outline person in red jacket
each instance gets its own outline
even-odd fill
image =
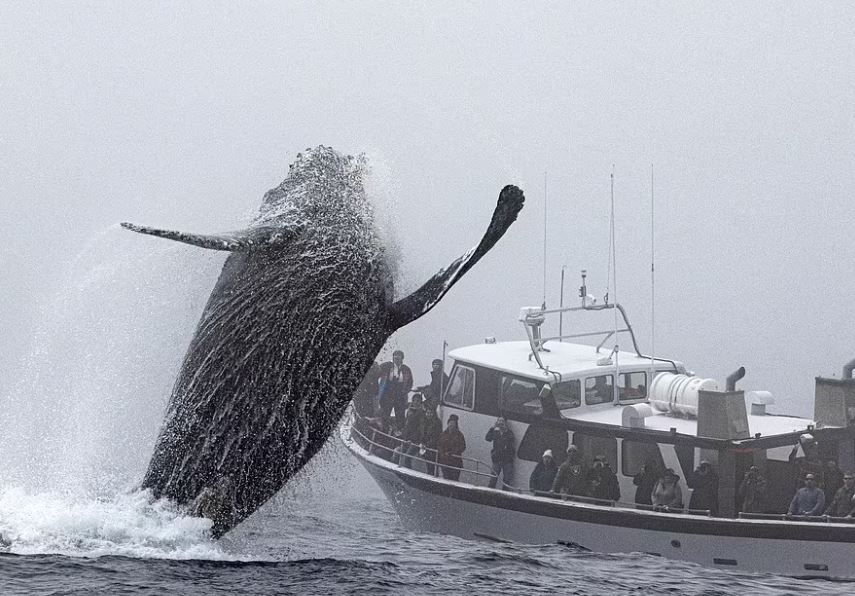
[[[458,428],[458,417],[455,413],[448,417],[447,428],[441,434],[438,441],[437,452],[437,460],[442,472],[444,478],[455,481],[459,480],[460,471],[463,466],[462,454],[466,448],[466,443],[464,435]]]

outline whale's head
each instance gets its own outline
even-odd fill
[[[356,217],[361,219],[370,218],[371,210],[365,194],[364,182],[367,170],[367,161],[363,155],[356,156],[344,155],[329,147],[319,146],[297,154],[296,160],[289,166],[288,176],[282,183],[265,194],[258,218],[259,222],[293,218],[320,220],[334,219],[341,221]]]

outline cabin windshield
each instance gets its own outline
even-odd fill
[[[633,400],[645,398],[647,395],[647,373],[643,371],[621,373],[619,376],[619,398],[621,401],[626,400]]]
[[[573,380],[559,383],[552,386],[553,393],[558,409],[563,410],[579,407],[581,403],[581,384],[579,380]]]

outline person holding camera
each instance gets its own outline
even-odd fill
[[[766,509],[766,498],[767,482],[756,465],[752,465],[745,474],[738,490],[738,494],[741,504],[740,511],[746,513],[764,513]]]
[[[710,462],[705,460],[700,462],[699,466],[687,478],[687,484],[693,491],[689,503],[689,510],[709,510],[712,516],[717,516],[719,511],[718,502],[718,493],[719,479]]]
[[[492,468],[492,476],[489,483],[489,488],[495,488],[499,477],[501,473],[504,491],[505,485],[513,485],[515,450],[516,452],[515,437],[503,417],[499,417],[493,427],[488,430],[485,440],[492,441],[493,445],[491,452]]]

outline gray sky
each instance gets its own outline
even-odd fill
[[[681,359],[700,374],[721,378],[739,365],[747,366],[746,388],[771,389],[780,400],[776,409],[811,414],[814,375],[835,375],[855,353],[851,312],[855,173],[855,8],[850,2],[802,3],[630,3],[252,3],[0,3],[0,215],[4,237],[0,260],[0,370],[10,371],[30,349],[38,320],[70,287],[63,277],[97,263],[127,264],[128,254],[152,254],[155,242],[106,227],[123,220],[195,231],[234,230],[254,212],[264,192],[282,180],[296,151],[323,143],[347,152],[367,151],[377,170],[404,254],[405,287],[413,288],[479,240],[503,184],[514,182],[529,198],[520,219],[495,249],[430,314],[395,336],[422,381],[444,338],[456,347],[494,334],[503,340],[522,337],[516,311],[542,300],[544,172],[548,172],[548,303],[557,306],[560,268],[568,266],[568,294],[574,297],[581,267],[589,269],[592,294],[605,290],[608,240],[608,175],[615,164],[618,291],[647,350],[650,338],[650,163],[655,167],[657,271],[657,353]],[[164,249],[168,275],[145,259],[136,291],[146,292],[184,266],[189,273],[213,261],[195,248]],[[159,330],[173,313],[164,289],[143,313],[109,313]],[[95,303],[131,303],[107,279],[86,294]],[[175,289],[175,300],[204,299],[207,290]],[[99,341],[90,324],[86,341]]]

